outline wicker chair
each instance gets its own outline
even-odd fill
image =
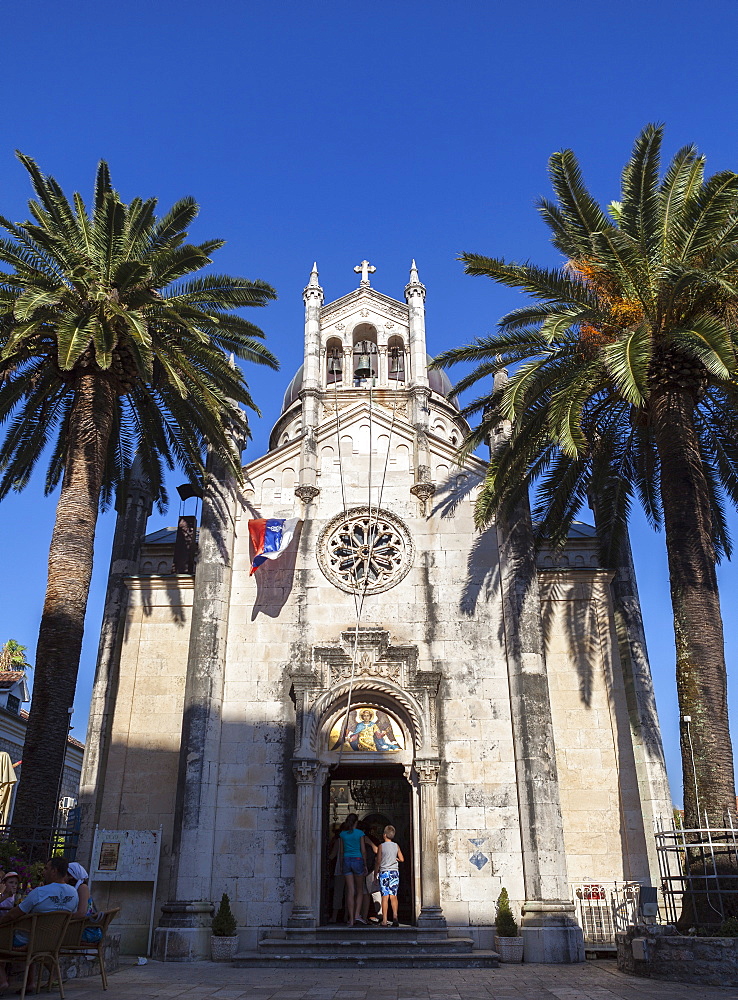
[[[59,985],[60,997],[64,1000],[64,995],[59,962],[60,947],[72,915],[65,911],[30,914],[0,925],[0,962],[11,962],[23,965],[23,975],[20,996],[24,1000],[28,981],[29,971],[33,963],[40,962],[44,967],[48,962],[50,973],[47,989],[50,990],[55,975]],[[22,947],[13,947],[13,938],[16,933],[23,933],[27,938],[27,945]],[[39,970],[39,985],[41,980],[41,970]]]
[[[99,961],[103,988],[107,990],[107,977],[104,958],[104,947],[109,926],[114,917],[119,913],[120,907],[98,913],[93,917],[74,917],[70,920],[58,954],[65,956],[85,955],[89,957],[97,957]],[[89,928],[100,928],[102,932],[99,942],[92,943],[83,940],[83,932]]]

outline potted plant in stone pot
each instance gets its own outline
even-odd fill
[[[211,954],[213,961],[231,961],[234,957],[238,941],[238,937],[236,933],[237,923],[230,907],[229,897],[225,892],[222,896],[219,908],[212,921]]]
[[[497,901],[496,932],[495,938],[497,951],[502,962],[522,962],[523,956],[523,938],[519,936],[517,924],[512,913],[507,890],[503,887]]]

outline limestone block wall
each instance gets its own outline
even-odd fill
[[[249,928],[283,924],[291,911],[295,790],[290,763],[295,718],[287,669],[296,662],[310,663],[312,646],[334,643],[356,620],[355,598],[331,585],[317,565],[316,546],[322,526],[344,507],[368,504],[368,425],[365,417],[341,429],[341,468],[331,441],[319,442],[321,493],[306,510],[282,484],[295,463],[289,445],[249,466],[249,511],[238,524],[230,619],[213,897],[228,890],[241,926],[241,945],[249,945]],[[432,511],[426,518],[410,489],[414,481],[405,429],[395,430],[380,506],[405,519],[415,544],[414,563],[406,577],[389,591],[366,597],[361,624],[387,628],[394,644],[418,646],[418,669],[440,671],[439,718],[441,773],[439,780],[441,893],[445,915],[451,924],[489,927],[494,922],[495,902],[503,883],[514,900],[523,901],[522,873],[504,632],[499,591],[495,532],[475,533],[472,514],[475,491],[449,473],[448,453],[433,454],[434,469],[442,475]],[[293,549],[249,578],[250,561],[246,517],[301,516],[306,517]],[[374,482],[378,482],[383,464],[373,455]],[[373,503],[378,503],[379,488],[374,486]]]
[[[162,852],[156,911],[169,897],[170,861],[192,597],[192,578],[183,576],[128,578],[129,598],[109,756],[104,781],[98,792],[102,797],[101,829],[156,829],[163,825]],[[115,926],[121,933],[122,952],[145,954],[152,887],[150,883],[99,883],[92,887],[97,908],[123,907]]]
[[[609,587],[610,571],[580,569],[572,571],[542,571],[539,575],[551,703],[554,727],[569,879],[574,882],[617,881],[649,878],[646,838],[652,831],[645,832],[622,672],[616,641]]]

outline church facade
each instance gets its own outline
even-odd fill
[[[266,453],[245,468],[245,488],[234,491],[215,462],[210,463],[195,573],[172,573],[175,531],[143,537],[150,505],[145,483],[134,481],[116,532],[81,791],[87,844],[93,829],[164,829],[154,954],[170,961],[208,957],[212,905],[227,891],[239,926],[239,947],[251,953],[268,934],[309,936],[332,915],[333,900],[327,849],[333,828],[354,810],[369,834],[392,822],[406,860],[401,871],[400,920],[430,934],[459,929],[483,948],[491,947],[497,896],[506,887],[522,929],[527,961],[579,961],[584,955],[572,897],[577,885],[631,881],[658,884],[652,824],[672,813],[632,564],[626,557],[615,570],[600,567],[595,529],[580,524],[562,552],[534,551],[529,510],[480,532],[473,527],[473,505],[486,465],[474,456],[458,467],[456,453],[467,429],[444,374],[427,367],[424,290],[413,262],[403,301],[379,293],[370,283],[371,267],[363,261],[358,289],[326,305],[315,267],[305,290],[304,364],[289,386]],[[120,882],[97,905],[122,905],[123,950],[140,951],[148,933],[148,887]],[[298,521],[293,539],[277,559],[265,561],[253,575],[249,520]],[[503,426],[491,447],[505,446]]]

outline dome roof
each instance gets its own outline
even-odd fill
[[[438,369],[429,369],[428,373],[429,385],[432,391],[446,398],[452,389],[452,383],[445,371]],[[285,393],[281,412],[285,413],[298,397],[303,383],[304,365],[301,365],[289,384]],[[459,405],[456,399],[448,401],[458,410]],[[430,355],[426,355],[428,364],[433,360]]]
[[[452,383],[446,372],[441,369],[429,369],[428,374],[429,384],[432,391],[447,398],[452,389]],[[454,399],[448,401],[457,409],[459,409],[458,400]],[[433,361],[433,358],[426,354],[428,365]]]
[[[293,378],[289,384],[285,393],[281,412],[284,413],[298,397],[300,391],[302,387],[304,371],[304,365],[301,365]]]

